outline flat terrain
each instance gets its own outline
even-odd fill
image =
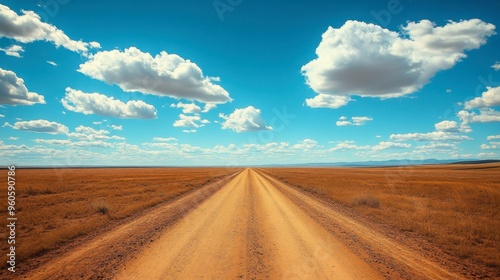
[[[483,165],[457,165],[425,167],[379,168],[259,169],[229,170],[215,169],[208,172],[197,168],[192,177],[184,168],[172,173],[160,169],[150,172],[149,188],[164,181],[155,179],[155,174],[168,174],[172,180],[182,174],[188,178],[200,176],[191,188],[119,219],[109,217],[116,209],[113,203],[106,214],[99,213],[107,224],[92,228],[87,232],[21,262],[16,277],[22,279],[455,279],[500,278],[495,262],[498,255],[498,218],[500,209],[498,195],[500,182],[498,164]],[[457,237],[470,248],[468,255],[458,254],[447,242]],[[422,203],[425,211],[404,208],[407,202]],[[471,230],[469,235],[460,233],[461,221]],[[436,224],[429,228],[419,226],[424,220]],[[129,172],[123,171],[123,178],[141,177]],[[118,170],[97,169],[102,171],[101,177]],[[474,254],[477,245],[484,253]],[[4,269],[0,274],[0,278],[8,277]],[[483,261],[489,256],[490,263]],[[61,211],[65,208],[52,208]]]
[[[78,237],[93,234],[107,227],[113,226],[156,205],[175,198],[180,195],[194,190],[208,183],[218,181],[228,175],[234,173],[238,169],[216,168],[93,168],[71,169],[67,168],[59,169],[24,169],[20,168],[15,171],[17,204],[16,211],[18,219],[16,256],[19,262],[26,264],[25,260],[45,254]],[[6,192],[1,192],[1,209],[7,209],[7,201]],[[2,228],[0,235],[0,240],[7,240],[7,232]],[[1,242],[1,249],[4,253],[8,246],[7,242]],[[3,267],[7,258],[3,253],[0,258]]]
[[[388,229],[387,233],[392,235],[407,245],[415,245],[416,249],[425,251],[430,256],[438,257],[441,262],[446,262],[456,270],[471,278],[492,277],[500,277],[500,210],[500,163],[489,163],[487,164],[458,164],[426,166],[412,166],[373,168],[271,168],[264,171],[298,189],[344,209],[354,217],[361,217],[378,228]]]

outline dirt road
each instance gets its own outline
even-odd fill
[[[386,278],[457,279],[461,278],[428,259],[385,236],[351,219],[312,197],[286,185],[259,171],[247,169],[240,173],[198,205],[181,216],[138,250],[129,253],[122,263],[114,267],[108,267],[104,277],[117,279],[382,279]],[[97,248],[108,248],[113,242],[119,247],[121,238],[137,234],[132,228],[140,226],[144,227],[169,211],[157,208],[147,219],[141,218],[142,224],[136,221],[110,232],[82,248],[77,248],[53,263],[43,266],[29,275],[31,279],[66,278],[75,269],[83,269],[82,265],[70,268],[63,274],[55,268],[76,263],[83,259],[92,259]],[[80,278],[97,278],[100,274],[93,273],[91,264],[83,274],[80,270]],[[350,238],[336,234],[337,229]]]

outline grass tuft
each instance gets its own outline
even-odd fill
[[[366,206],[372,208],[378,208],[380,207],[380,203],[379,199],[370,194],[363,194],[365,195],[358,196],[354,198],[354,204],[357,205],[362,206]]]

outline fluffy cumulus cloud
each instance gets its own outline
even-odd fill
[[[350,100],[351,100],[349,96],[337,96],[325,94],[319,94],[313,98],[307,99],[306,98],[306,103],[308,107],[315,108],[329,108],[334,109],[347,105]]]
[[[182,112],[186,114],[190,113],[195,114],[202,112],[202,110],[200,107],[193,103],[189,104],[184,104],[186,103],[179,102],[179,103],[170,105],[171,108],[178,108],[182,109]]]
[[[489,137],[488,135],[487,140],[500,140],[500,135],[492,135],[490,136]]]
[[[435,127],[436,131],[451,132],[457,132],[459,131],[459,127],[457,122],[455,121],[450,121],[446,120],[435,124]]]
[[[266,126],[265,122],[260,115],[262,110],[257,109],[250,105],[249,107],[241,109],[236,109],[234,112],[227,116],[221,113],[218,116],[225,120],[222,124],[222,129],[230,129],[238,133],[243,132],[253,131],[268,130],[272,130],[272,127]]]
[[[24,52],[24,50],[22,46],[17,45],[13,45],[4,49],[5,48],[0,48],[0,51],[3,51],[6,55],[15,57],[20,58],[21,56],[20,52]]]
[[[305,139],[303,140],[298,142],[297,144],[293,145],[293,147],[294,149],[307,150],[317,147],[318,147],[318,142],[314,140],[310,139]]]
[[[179,117],[180,119],[175,121],[173,125],[175,127],[181,127],[196,128],[203,127],[204,125],[209,123],[209,121],[201,118],[199,115],[187,116],[189,115],[180,114]],[[197,132],[195,131],[188,131],[191,132]]]
[[[68,127],[62,124],[56,122],[52,122],[47,120],[40,119],[38,120],[26,121],[22,121],[16,122],[13,126],[7,123],[3,126],[9,126],[13,128],[13,129],[27,131],[40,133],[59,134],[67,134],[69,131]]]
[[[462,121],[461,127],[466,130],[470,131],[469,123],[477,123],[496,122],[500,122],[500,112],[494,110],[490,108],[479,109],[479,114],[475,112],[471,112],[464,110],[459,111],[457,115]]]
[[[478,19],[473,19],[457,22],[449,22],[444,26],[437,26],[426,19],[419,22],[410,22],[402,28],[401,33],[391,31],[376,25],[357,21],[348,21],[339,28],[330,27],[322,36],[322,40],[316,51],[318,57],[302,67],[302,72],[306,79],[307,84],[319,95],[315,98],[306,100],[307,105],[311,107],[320,107],[337,108],[346,104],[352,95],[367,97],[389,98],[398,97],[413,93],[420,89],[439,71],[451,68],[462,59],[466,57],[463,51],[475,49],[486,43],[487,38],[494,34],[495,26],[484,22]],[[330,98],[325,96],[335,96]]]
[[[169,54],[164,51],[154,57],[150,54],[142,51],[134,47],[122,51],[116,50],[98,52],[88,61],[81,65],[78,71],[88,76],[105,82],[109,84],[116,84],[123,90],[127,92],[139,92],[163,96],[167,96],[178,99],[182,98],[207,103],[225,103],[233,100],[229,97],[229,93],[219,85],[213,83],[213,79],[204,76],[200,67],[194,63],[179,56],[174,54]]]
[[[85,93],[79,90],[75,90],[71,88],[66,88],[66,93],[61,102],[66,109],[72,111],[85,114],[85,115],[92,114],[121,118],[155,119],[157,112],[154,106],[146,103],[140,100],[133,100],[126,103],[123,102],[99,93]]]
[[[61,46],[71,51],[86,54],[90,48],[98,48],[101,46],[96,42],[87,43],[80,40],[76,41],[69,38],[63,31],[52,25],[41,21],[41,17],[33,11],[28,11],[22,10],[20,15],[13,11],[9,7],[0,4],[0,37],[7,37],[23,43],[30,43],[36,41],[47,41],[52,43],[57,47]]]
[[[113,130],[117,130],[121,131],[123,130],[123,126],[121,125],[117,126],[119,125],[110,125],[109,127],[113,129]]]
[[[38,103],[45,104],[44,96],[33,92],[29,92],[24,83],[24,80],[18,77],[14,72],[0,68],[0,104],[19,105],[32,105]]]
[[[352,126],[350,125],[358,126],[362,126],[368,121],[374,120],[372,118],[368,117],[352,117],[351,120],[348,120],[347,117],[343,116],[342,115],[336,123],[337,126]]]
[[[488,87],[487,91],[483,93],[481,97],[477,97],[474,99],[466,102],[464,106],[465,109],[483,108],[487,107],[500,106],[500,87]]]
[[[406,141],[410,140],[419,141],[458,141],[473,140],[469,136],[453,133],[441,131],[433,131],[435,132],[423,133],[416,133],[398,134],[394,134],[390,135],[390,140],[401,141]]]
[[[205,104],[205,105],[202,111],[204,113],[206,113],[213,109],[215,109],[217,106],[217,104],[212,103],[209,103]]]
[[[473,123],[500,122],[500,112],[495,110],[489,107],[495,107],[500,106],[500,87],[488,87],[487,91],[483,92],[481,96],[465,102],[464,105],[464,109],[458,112],[457,115],[461,121],[460,130],[466,132],[471,132],[472,130],[470,124]]]
[[[496,63],[491,66],[494,70],[499,71],[500,69],[500,62],[497,61]]]

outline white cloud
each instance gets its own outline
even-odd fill
[[[179,103],[170,105],[171,108],[182,108],[182,112],[186,114],[190,113],[193,114],[197,114],[201,112],[202,111],[200,107],[193,103],[189,104],[184,104],[186,103],[179,102]]]
[[[337,122],[336,123],[337,126],[348,126],[352,125],[357,126],[361,126],[363,125],[368,121],[374,120],[372,118],[368,117],[352,117],[350,121],[349,122],[345,116],[341,116]]]
[[[306,99],[306,103],[308,107],[315,108],[329,108],[334,109],[347,105],[349,101],[351,101],[350,97],[348,96],[337,96],[325,94],[321,93],[314,97],[315,98]]]
[[[388,149],[392,149],[396,148],[405,149],[411,148],[411,145],[409,144],[400,143],[390,142],[380,142],[380,143],[372,148],[375,151],[379,151]]]
[[[211,80],[203,75],[202,71],[196,64],[177,55],[168,53],[163,51],[154,57],[150,54],[141,51],[135,47],[131,47],[122,52],[118,50],[106,51],[98,52],[88,61],[80,66],[78,71],[88,76],[105,82],[109,84],[116,84],[123,90],[127,92],[134,92],[136,91],[149,94],[172,97],[178,99],[182,98],[207,103],[225,103],[233,100],[229,97],[229,93],[217,84],[213,84]]]
[[[336,126],[349,126],[353,124],[349,121],[337,121],[336,124]]]
[[[24,84],[24,80],[18,77],[14,72],[0,68],[0,104],[21,105],[32,105],[37,103],[41,104],[45,104],[44,96],[38,94],[33,92],[29,92]]]
[[[161,142],[148,143],[144,143],[141,145],[145,146],[157,148],[172,150],[176,150],[176,152],[179,148],[179,144],[175,141],[159,141]]]
[[[94,42],[90,42],[89,45],[93,48],[98,49],[102,48],[101,47],[100,43],[93,41]]]
[[[450,121],[446,120],[435,124],[435,127],[436,131],[451,132],[457,132],[459,131],[459,127],[457,122],[455,121]]]
[[[317,147],[318,147],[318,142],[314,140],[310,139],[305,139],[301,141],[293,146],[294,149],[307,150]]]
[[[123,130],[123,126],[122,125],[116,126],[118,125],[110,125],[109,127],[113,129],[114,130],[119,130],[119,131]]]
[[[283,155],[284,154],[293,152],[290,148],[290,147],[289,143],[285,142],[269,142],[271,143],[259,144],[244,144],[242,149],[239,151],[250,152],[256,152],[268,154],[278,153]],[[310,142],[309,145],[312,145],[312,142]]]
[[[153,141],[162,142],[176,142],[179,140],[173,137],[164,138],[160,137],[155,137],[154,136]]]
[[[498,146],[494,144],[489,145],[485,144],[483,144],[479,147],[484,150],[496,149],[500,148],[500,146]]]
[[[93,128],[80,125],[75,130],[75,132],[69,133],[67,134],[71,138],[75,138],[81,140],[88,141],[109,140],[111,139],[116,140],[125,140],[125,138],[118,136],[112,135],[111,136],[109,131],[105,130],[97,130]]]
[[[0,113],[0,117],[3,118],[5,117],[5,115],[1,114]]]
[[[458,116],[462,121],[461,127],[465,128],[470,130],[469,124],[472,123],[498,122],[500,122],[500,112],[494,110],[490,108],[486,108],[484,109],[480,109],[478,114],[475,112],[471,112],[464,110],[459,111]]]
[[[140,100],[133,100],[126,103],[123,102],[99,93],[85,93],[79,90],[75,90],[68,87],[66,90],[66,94],[61,102],[66,109],[72,111],[85,114],[85,115],[92,114],[121,118],[155,119],[157,112],[154,106],[146,103]]]
[[[361,126],[363,125],[368,121],[372,121],[373,119],[369,117],[352,117],[353,125],[357,126]]]
[[[49,139],[51,140],[43,139],[35,139],[34,141],[37,143],[41,144],[54,145],[62,146],[75,147],[105,147],[109,148],[114,146],[110,143],[102,141],[78,141],[74,142],[69,140],[61,140]]]
[[[12,141],[15,141],[19,139],[19,137],[9,137],[8,139]]]
[[[390,135],[390,140],[401,141],[413,140],[416,141],[460,141],[471,140],[473,139],[465,135],[459,135],[455,133],[446,132],[442,131],[434,131],[436,132],[422,133],[418,133],[398,134],[394,134]]]
[[[339,151],[352,150],[367,150],[371,148],[369,145],[361,146],[356,145],[353,141],[345,141],[337,144],[336,146],[329,149],[331,151]]]
[[[198,131],[196,129],[192,129],[190,130],[182,130],[182,132],[187,133],[194,133]]]
[[[437,27],[431,21],[409,22],[399,33],[384,29],[379,26],[356,21],[348,21],[338,29],[330,27],[322,36],[322,40],[315,52],[318,57],[302,67],[302,72],[306,79],[307,84],[318,94],[317,99],[309,99],[305,101],[312,107],[321,107],[336,108],[346,105],[352,95],[367,97],[390,98],[398,97],[413,93],[422,88],[437,72],[451,68],[462,59],[466,57],[463,51],[475,49],[486,43],[486,39],[495,33],[495,26],[476,19],[457,22],[450,22],[442,27]],[[326,98],[328,95],[336,97],[330,99]],[[328,102],[319,102],[323,100]]]
[[[491,66],[494,70],[499,71],[500,69],[500,62],[497,61],[496,63]]]
[[[11,45],[11,46],[4,49],[5,48],[0,48],[0,52],[1,51],[5,52],[6,55],[15,57],[20,58],[22,58],[21,57],[20,53],[25,51],[24,50],[23,47],[18,45]]]
[[[48,120],[38,119],[40,120],[24,121],[17,122],[12,126],[7,124],[3,126],[11,126],[13,129],[27,131],[40,133],[59,134],[66,134],[69,132],[68,128],[64,125],[56,122],[46,121]]]
[[[47,41],[52,43],[57,47],[61,46],[71,51],[77,52],[86,55],[89,49],[98,46],[97,42],[88,43],[81,41],[76,41],[69,38],[63,31],[52,25],[41,21],[41,17],[33,11],[28,11],[22,10],[22,15],[19,15],[8,7],[0,4],[0,37],[7,37],[23,43],[30,43],[36,41]]]
[[[215,109],[217,106],[217,104],[211,103],[207,103],[206,105],[205,103],[204,109],[201,111],[204,113],[206,113],[213,109]]]
[[[53,66],[58,66],[58,64],[52,61],[46,61],[47,63]]]
[[[207,120],[202,120],[200,116],[199,115],[189,116],[180,113],[179,117],[180,119],[175,121],[173,125],[175,127],[188,127],[197,128],[205,126],[203,125],[210,122]],[[192,131],[190,132],[194,132],[196,131]]]
[[[487,140],[500,140],[500,135],[491,135],[493,136],[489,136],[488,135]]]
[[[268,130],[272,130],[272,127],[266,126],[265,122],[260,115],[262,110],[257,109],[252,106],[248,106],[247,108],[237,109],[232,113],[228,116],[221,113],[218,116],[225,120],[222,124],[222,129],[230,129],[238,133],[243,132],[251,131]]]
[[[452,90],[450,89],[446,89],[446,93],[452,93]]]
[[[475,99],[465,102],[465,109],[482,108],[496,106],[500,106],[500,87],[488,87],[486,92],[482,93],[482,97],[476,97]]]
[[[496,153],[492,152],[488,153],[478,153],[478,157],[487,158],[493,158],[497,157]]]
[[[418,146],[416,147],[415,148],[416,151],[426,153],[434,152],[438,152],[454,150],[458,149],[457,145],[456,144],[448,143],[430,143],[432,144]]]

